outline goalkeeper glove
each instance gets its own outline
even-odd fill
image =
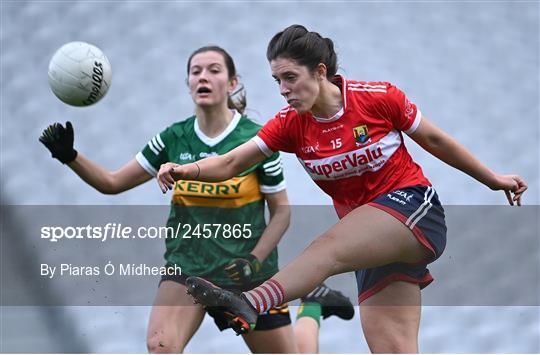
[[[52,157],[57,159],[64,164],[72,163],[77,156],[77,151],[73,148],[74,138],[74,133],[72,124],[68,121],[65,128],[59,123],[55,123],[48,126],[39,138],[39,142],[43,143],[52,154]]]
[[[233,259],[225,268],[226,274],[227,272],[229,278],[239,285],[246,286],[250,284],[255,274],[259,272],[261,268],[261,262],[253,255],[249,253],[247,257]]]

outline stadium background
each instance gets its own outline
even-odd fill
[[[8,205],[160,205],[168,202],[153,182],[118,196],[100,195],[55,161],[37,140],[41,130],[54,121],[71,120],[75,126],[77,150],[112,170],[133,157],[149,138],[171,123],[191,115],[194,109],[185,84],[187,56],[196,48],[211,43],[224,47],[233,57],[247,89],[249,115],[263,123],[285,104],[270,75],[264,54],[268,41],[274,33],[293,23],[300,23],[333,39],[340,59],[340,72],[353,79],[390,81],[402,88],[427,116],[473,151],[484,162],[496,171],[520,173],[530,184],[523,203],[539,205],[539,2],[476,1],[472,2],[272,2],[18,1],[1,1],[1,204]],[[150,307],[1,307],[1,352],[145,352],[145,331]],[[508,306],[500,305],[434,302],[423,310],[420,343],[422,352],[473,352],[538,353],[540,349],[540,313],[537,301]],[[72,40],[83,40],[101,47],[113,66],[112,88],[98,105],[86,108],[72,108],[61,103],[49,90],[46,75],[49,58],[59,46]],[[504,194],[493,192],[424,153],[409,141],[408,147],[436,187],[443,203],[453,206],[504,205]],[[322,323],[321,351],[334,353],[367,352],[357,319],[348,323],[332,319]],[[493,246],[483,255],[465,246],[455,254],[467,259],[486,258],[513,266],[517,259],[529,259],[535,268],[515,272],[538,274],[538,220],[532,219],[524,228],[526,252],[509,259],[505,249]],[[294,205],[327,205],[331,202],[306,176],[294,156],[284,155],[284,165],[290,199]],[[220,335],[208,318],[185,351],[190,352],[246,352],[244,342],[230,333]],[[289,233],[281,248],[284,263],[293,256],[285,253],[304,248],[315,235],[313,226],[307,226],[301,235]],[[511,296],[523,286],[516,281],[483,274],[497,291]],[[350,274],[328,281],[333,285],[348,285],[347,293],[354,296],[354,281]],[[23,231],[26,219],[3,220],[3,232],[7,223]],[[17,243],[18,235],[2,233],[2,243]],[[481,222],[468,238],[477,238],[485,224]],[[32,283],[22,281],[18,287],[33,293]],[[464,275],[449,270],[447,283]],[[163,245],[157,245],[153,251],[160,258]]]

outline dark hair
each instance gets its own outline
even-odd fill
[[[189,76],[191,62],[193,57],[198,54],[211,51],[219,53],[222,55],[227,68],[228,76],[229,80],[231,80],[238,77],[233,59],[224,49],[218,46],[212,45],[207,45],[199,48],[193,52],[189,57],[187,64],[187,73]],[[243,85],[239,84],[239,89],[235,90],[235,92],[229,96],[228,101],[228,107],[231,109],[236,109],[238,112],[243,113],[247,105],[246,93]],[[235,98],[233,99],[233,95]]]
[[[334,45],[332,40],[328,38],[324,38],[317,32],[308,31],[303,25],[292,25],[277,34],[270,40],[267,50],[267,57],[268,61],[274,60],[279,57],[291,59],[295,61],[300,65],[306,66],[312,72],[316,69],[319,63],[325,64],[327,68],[326,78],[330,79],[337,73],[337,56],[334,50]]]

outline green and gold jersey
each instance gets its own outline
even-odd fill
[[[221,286],[233,286],[223,269],[234,258],[245,256],[253,250],[266,226],[264,215],[265,200],[263,194],[281,191],[285,186],[280,155],[276,153],[269,158],[245,172],[229,180],[217,183],[181,180],[175,183],[167,226],[172,227],[167,239],[165,258],[168,264],[180,265],[183,275],[204,277]],[[136,157],[140,165],[151,175],[156,176],[161,164],[168,162],[187,164],[211,156],[224,154],[255,136],[261,126],[236,112],[229,126],[219,136],[212,138],[208,137],[200,130],[195,116],[174,124],[152,138]],[[262,282],[278,271],[277,247],[262,264],[262,268],[254,280]]]

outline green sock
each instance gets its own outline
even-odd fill
[[[298,319],[302,317],[310,317],[314,319],[320,327],[320,319],[322,311],[321,305],[319,303],[313,302],[307,302],[305,303],[301,303],[301,304],[298,311],[296,319]]]

